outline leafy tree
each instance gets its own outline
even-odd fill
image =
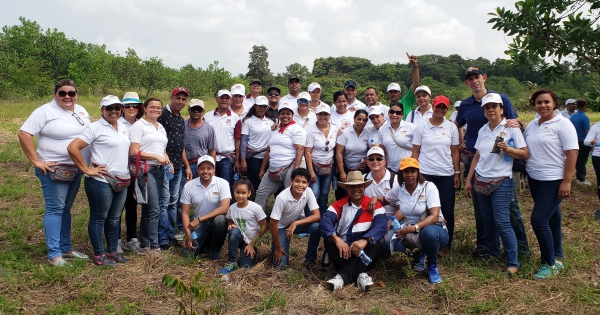
[[[314,81],[314,77],[307,67],[298,63],[294,63],[286,66],[286,71],[278,75],[277,83],[287,87],[287,80],[292,76],[298,76],[302,83],[307,87],[310,82]]]
[[[269,67],[268,54],[268,49],[264,45],[258,46],[254,45],[251,52],[249,53],[250,57],[250,61],[248,67],[248,72],[245,77],[249,79],[258,78],[262,80],[264,86],[268,86],[273,83],[274,80],[273,75]]]

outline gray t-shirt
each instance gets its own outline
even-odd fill
[[[209,151],[215,149],[216,141],[215,133],[213,127],[209,124],[205,122],[198,128],[192,128],[189,124],[189,120],[186,120],[185,125],[185,131],[184,144],[186,152],[187,159],[192,160],[197,159],[203,155],[207,155]]]

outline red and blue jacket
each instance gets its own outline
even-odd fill
[[[378,202],[375,210],[372,214],[366,210],[371,199],[370,197],[364,196],[361,202],[360,208],[357,212],[352,223],[346,235],[346,243],[350,244],[358,240],[372,238],[373,240],[372,245],[375,245],[378,241],[384,237],[387,231],[387,219],[383,206]],[[342,212],[350,205],[349,195],[332,204],[323,215],[320,221],[319,226],[320,233],[325,239],[337,234],[336,232]]]

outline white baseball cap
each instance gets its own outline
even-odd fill
[[[295,112],[294,109],[293,105],[289,103],[284,103],[278,107],[280,113],[282,109],[288,109],[292,111],[293,113]]]
[[[230,91],[226,89],[221,89],[223,90],[219,90],[217,96],[220,97],[224,95],[227,95],[231,97],[232,95]]]
[[[198,99],[191,99],[189,103],[189,108],[196,107],[201,107],[203,110],[205,107],[205,105],[203,101]]]
[[[454,108],[456,108],[460,107],[461,101],[456,101],[454,104]]]
[[[300,92],[298,95],[297,99],[308,99],[306,100],[311,101],[311,97],[309,93],[307,92]]]
[[[382,111],[379,105],[378,105],[371,107],[367,110],[369,110],[369,117],[373,115],[381,115],[382,113]]]
[[[213,165],[213,167],[215,166],[215,162],[211,155],[204,155],[199,158],[197,162],[197,166],[199,167],[201,163],[208,161],[209,162]]]
[[[245,94],[245,86],[242,84],[236,84],[231,87],[231,94],[234,95],[240,95],[244,96]]]
[[[496,93],[489,93],[482,98],[482,108],[485,104],[489,103],[493,103],[504,104],[500,95]]]
[[[108,95],[101,100],[100,107],[98,108],[101,108],[105,106],[109,106],[113,104],[122,104],[120,100],[117,96],[112,95]]]
[[[385,156],[384,150],[381,147],[377,146],[372,146],[367,153],[367,157],[368,156],[375,154],[378,154],[382,156],[382,157],[386,157]]]
[[[255,100],[255,105],[261,105],[268,106],[268,101],[267,97],[263,96],[258,96]]]
[[[396,91],[401,91],[401,88],[399,84],[397,83],[390,83],[387,88],[387,90],[388,92],[393,90]]]
[[[327,112],[325,113],[331,114],[331,111],[330,106],[329,106],[325,104],[320,104],[316,109],[316,114],[322,113],[323,112]]]
[[[574,99],[568,99],[565,103],[565,105],[571,104],[572,103],[576,103],[576,100]]]
[[[311,92],[318,88],[322,90],[321,86],[316,82],[311,83],[308,87],[308,92]]]
[[[429,87],[422,85],[420,86],[419,86],[415,89],[414,94],[415,96],[418,92],[422,91],[425,91],[427,94],[431,96],[431,92],[429,88]]]

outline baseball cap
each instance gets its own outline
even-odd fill
[[[230,91],[226,89],[223,89],[218,91],[217,97],[220,97],[224,95],[227,95],[231,97],[232,95]]]
[[[108,95],[101,100],[100,107],[101,108],[105,106],[109,106],[113,104],[121,104],[121,103],[120,99],[116,96],[112,95]]]
[[[388,93],[390,91],[401,91],[401,88],[399,84],[397,83],[390,83],[387,88]]]
[[[234,95],[240,95],[244,96],[245,94],[245,89],[244,85],[240,84],[234,84],[231,88],[231,94]]]
[[[467,69],[465,73],[465,79],[468,79],[469,77],[469,76],[477,74],[481,75],[485,74],[484,73],[482,69],[478,67],[472,66]]]
[[[322,90],[321,86],[316,82],[311,83],[308,87],[308,92],[311,92],[318,88]]]
[[[316,114],[322,113],[323,112],[327,112],[325,113],[331,114],[331,111],[330,106],[329,106],[325,104],[320,104],[322,105],[317,106],[316,110]]]
[[[309,93],[307,92],[300,92],[298,95],[297,99],[308,99],[306,100],[311,101],[311,97]]]
[[[270,87],[269,87],[267,91],[267,93],[271,91],[272,90],[277,90],[279,94],[280,93],[281,93],[280,87],[279,89],[278,87],[274,85]]]
[[[180,93],[185,93],[188,97],[190,93],[188,90],[182,87],[176,87],[172,90],[171,95],[172,96],[174,96]]]
[[[292,104],[288,103],[284,103],[278,107],[280,113],[282,109],[288,109],[292,111],[293,113],[294,111],[294,106],[293,108]]]
[[[264,96],[258,96],[255,100],[255,105],[263,105],[267,106],[268,104],[268,99]]]
[[[262,85],[262,83],[260,79],[256,78],[255,78],[250,82],[250,86],[251,85],[255,83],[259,83],[257,84]]]
[[[576,103],[576,100],[574,99],[568,99],[565,103],[565,105],[571,104],[572,103]]]
[[[200,166],[201,163],[209,161],[207,162],[210,162],[213,166],[213,167],[215,166],[215,162],[211,155],[204,155],[199,158],[197,162],[197,166]]]
[[[380,147],[376,146],[372,146],[367,153],[367,157],[368,156],[375,154],[378,154],[384,157],[385,157],[385,155],[384,150]]]
[[[422,86],[419,86],[415,89],[414,94],[415,96],[417,93],[418,92],[423,91],[430,95],[431,97],[431,92],[429,87],[424,85],[420,85]]]
[[[496,93],[488,93],[490,94],[486,94],[482,99],[482,108],[485,104],[489,103],[493,103],[504,104],[500,95]]]
[[[142,104],[142,102],[140,101],[138,93],[134,92],[126,92],[123,97],[122,104]]]
[[[420,167],[418,160],[414,158],[408,157],[402,159],[399,166],[399,170],[403,170],[411,167],[419,169]]]
[[[373,115],[381,115],[382,113],[382,111],[380,107],[378,106],[374,106],[369,108],[369,117]]]
[[[357,89],[357,85],[355,81],[353,80],[348,80],[344,85],[344,87],[345,89],[349,87],[350,86],[355,87],[353,88]]]
[[[460,107],[461,101],[456,101],[454,104],[454,108],[456,108]]]
[[[288,85],[291,81],[296,80],[300,83],[301,83],[301,82],[300,78],[296,75],[291,76],[288,80]]]
[[[433,106],[438,106],[443,104],[444,105],[445,105],[448,109],[450,105],[450,101],[446,96],[440,95],[434,98],[433,103],[432,101]]]
[[[205,105],[203,101],[198,99],[191,99],[189,103],[189,108],[196,107],[202,107],[200,108],[205,109]]]

